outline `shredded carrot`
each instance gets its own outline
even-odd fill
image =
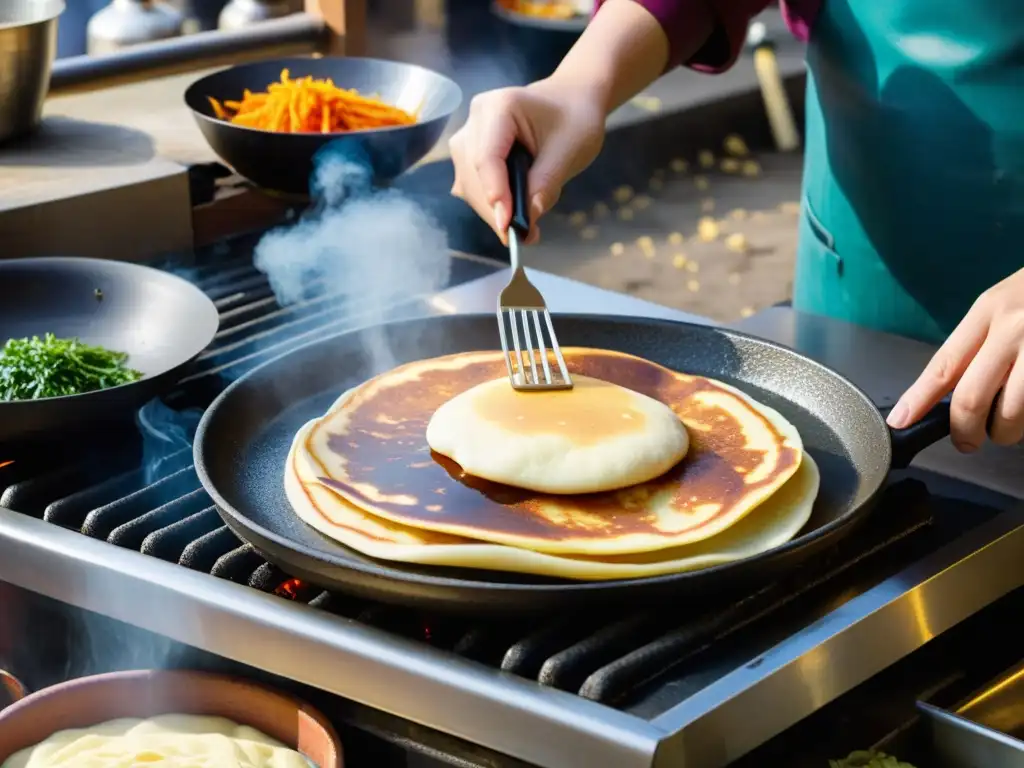
[[[310,76],[292,80],[288,69],[281,71],[280,81],[270,84],[265,92],[255,93],[245,90],[241,99],[220,101],[209,97],[216,118],[239,125],[276,132],[295,133],[335,133],[414,124],[417,117],[401,109],[389,105],[373,97],[361,95],[353,89],[348,90],[337,87],[331,79],[318,80]]]

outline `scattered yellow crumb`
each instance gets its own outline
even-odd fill
[[[686,266],[686,270],[692,273],[696,273],[700,271],[700,266],[698,262],[694,261],[688,261]]]
[[[762,211],[756,211],[751,214],[751,221],[762,221],[767,218],[766,212]]]
[[[725,173],[730,174],[734,174],[740,171],[742,166],[740,160],[732,157],[722,159],[720,166],[721,170]]]
[[[581,227],[587,222],[587,216],[585,212],[579,211],[575,211],[569,217],[569,223],[574,227]]]
[[[726,152],[734,156],[741,157],[748,154],[749,150],[743,138],[735,134],[726,137],[723,143],[723,147]]]
[[[662,103],[660,99],[656,97],[640,94],[630,101],[638,108],[649,112],[656,113],[661,110]]]
[[[698,292],[700,289],[700,285],[699,281],[695,280],[689,280],[687,283],[687,289],[691,292]]]
[[[697,176],[693,178],[695,186],[698,190],[705,191],[710,188],[710,184],[706,176]]]
[[[735,209],[730,212],[729,216],[732,220],[739,221],[744,220],[748,218],[748,213],[745,209],[739,208],[741,209]]]
[[[719,228],[717,223],[712,217],[702,217],[698,224],[698,235],[699,239],[705,242],[710,242],[715,240],[719,235]]]
[[[646,258],[650,259],[654,258],[655,252],[656,251],[653,239],[648,236],[643,236],[637,239],[637,245]]]
[[[715,155],[709,150],[701,150],[698,154],[698,161],[701,167],[707,169],[714,167],[715,163]]]
[[[685,160],[678,158],[674,158],[670,163],[670,169],[675,173],[685,173],[688,168],[688,164]]]
[[[681,245],[684,241],[684,237],[681,233],[677,232],[671,232],[667,238],[667,242],[672,245]]]
[[[624,254],[625,248],[623,244],[619,242],[615,242],[610,247],[610,251],[613,256],[620,256]]]
[[[634,207],[639,210],[642,210],[648,208],[652,202],[651,198],[645,195],[637,195],[633,202]]]
[[[754,314],[755,314],[755,310],[750,307],[745,307],[741,309],[740,314],[741,318],[748,318]]]
[[[684,269],[687,263],[687,259],[685,255],[681,254],[676,254],[673,258],[673,266],[677,269]]]
[[[613,195],[614,199],[617,203],[622,204],[629,202],[634,197],[634,190],[628,186],[621,186],[615,190]]]
[[[598,233],[597,227],[593,226],[586,226],[580,231],[580,235],[582,239],[589,240],[595,239]]]
[[[625,221],[631,221],[634,217],[634,213],[632,209],[628,207],[624,206],[618,210],[618,215],[619,219]]]
[[[739,253],[746,253],[749,249],[749,245],[745,236],[741,233],[735,233],[728,236],[725,240],[725,245],[730,250]]]
[[[595,204],[593,211],[593,216],[596,218],[602,218],[608,216],[610,212],[608,205],[602,202],[599,202]]]
[[[742,167],[742,171],[745,176],[752,177],[760,176],[761,171],[761,167],[755,160],[749,160],[744,162]]]

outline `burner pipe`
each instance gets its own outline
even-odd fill
[[[305,0],[305,12],[267,20],[236,30],[215,30],[142,44],[100,56],[76,56],[57,60],[54,64],[50,82],[49,95],[89,91],[171,75],[262,59],[317,53],[331,55],[365,55],[366,39],[366,0]]]
[[[323,18],[306,12],[278,19],[268,20],[252,26],[230,31],[211,31],[139,45],[114,53],[98,56],[81,55],[57,60],[53,68],[50,85],[50,95],[93,90],[165,76],[263,58],[293,56],[326,50],[331,44],[332,29]]]

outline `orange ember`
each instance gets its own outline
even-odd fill
[[[14,464],[14,460],[7,460],[5,461],[0,461],[0,469],[4,468],[5,467]]]
[[[284,582],[276,588],[274,594],[292,600],[298,599],[300,591],[306,586],[298,579],[293,578]]]

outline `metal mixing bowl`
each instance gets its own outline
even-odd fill
[[[51,71],[56,55],[58,18],[65,8],[64,0],[0,0],[0,142],[28,133],[38,125],[48,90]]]
[[[426,156],[439,140],[451,116],[460,105],[463,93],[457,84],[445,76],[414,64],[358,57],[293,57],[238,65],[200,78],[187,89],[184,97],[211,149],[240,175],[266,190],[306,196],[316,184],[313,173],[323,159],[332,156],[352,161],[367,168],[377,183],[389,182]],[[259,93],[279,79],[282,69],[288,69],[292,77],[331,78],[339,87],[352,88],[363,94],[374,94],[385,102],[418,114],[416,124],[339,133],[280,133],[252,128],[217,119],[208,99],[226,100],[239,98],[246,89]]]

